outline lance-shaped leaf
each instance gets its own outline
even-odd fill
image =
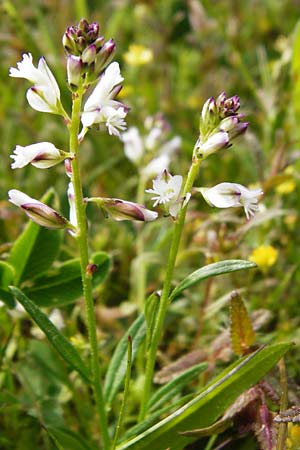
[[[225,260],[205,266],[195,271],[182,280],[176,288],[172,292],[170,296],[170,300],[172,300],[180,294],[186,289],[210,277],[233,272],[241,270],[248,269],[256,267],[256,264],[249,261],[243,260]]]
[[[24,293],[40,307],[64,305],[73,302],[82,295],[82,288],[80,262],[79,259],[73,259],[63,263],[57,267],[39,277],[34,280],[34,283],[27,288],[24,288]],[[97,268],[93,275],[92,283],[94,287],[101,283],[105,278],[108,272],[110,264],[110,258],[108,254],[104,252],[98,252],[92,255],[91,262],[92,264],[96,264]]]
[[[128,337],[131,336],[132,344],[132,361],[133,361],[138,349],[146,334],[146,328],[144,315],[142,313],[129,328],[118,344],[113,355],[106,374],[104,388],[104,396],[107,404],[111,403],[123,382],[126,373],[128,348]]]
[[[90,376],[89,372],[77,351],[65,336],[61,334],[55,326],[41,310],[20,290],[18,288],[11,286],[10,288],[11,292],[22,305],[27,312],[45,334],[53,346],[67,363],[83,377],[87,381],[89,381]]]
[[[260,349],[250,355],[239,360],[224,371],[201,390],[199,394],[192,400],[156,424],[137,436],[119,445],[116,450],[165,450],[170,447],[173,450],[182,450],[191,442],[197,438],[193,437],[186,437],[178,433],[196,428],[201,428],[208,427],[218,419],[232,402],[244,391],[259,381],[277,362],[292,345],[288,343],[283,343],[268,346]]]
[[[233,352],[238,355],[242,355],[246,353],[254,342],[255,340],[255,333],[252,326],[251,321],[244,303],[242,297],[236,291],[231,294],[230,307],[230,321],[231,343]]]

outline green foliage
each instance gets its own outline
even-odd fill
[[[50,342],[66,362],[82,376],[85,380],[89,380],[90,376],[88,370],[85,366],[79,354],[73,346],[57,329],[44,313],[26,296],[20,290],[15,287],[10,287],[11,292],[22,305],[28,313],[46,335]]]
[[[236,363],[220,374],[213,380],[191,401],[143,433],[117,447],[118,450],[136,449],[143,450],[153,449],[160,450],[164,450],[171,445],[172,450],[181,450],[190,442],[196,438],[187,438],[179,433],[185,431],[191,428],[196,428],[206,427],[214,422],[234,400],[239,395],[245,390],[256,383],[290,348],[291,344],[276,344],[265,348],[260,349]],[[176,441],[173,440],[176,435]]]
[[[47,273],[35,278],[33,284],[29,287],[24,289],[24,293],[29,296],[31,300],[35,302],[39,306],[43,307],[58,306],[64,305],[74,301],[82,295],[81,274],[80,263],[79,259],[72,259],[61,264],[56,268],[51,270]],[[97,269],[93,276],[93,284],[95,288],[104,280],[108,272],[110,264],[110,257],[104,252],[99,252],[92,255],[91,262],[97,265]]]

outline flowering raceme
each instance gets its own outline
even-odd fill
[[[200,134],[198,139],[194,148],[194,156],[199,159],[204,159],[217,151],[230,146],[234,138],[245,132],[248,126],[248,122],[243,122],[244,115],[236,113],[240,106],[239,97],[236,95],[228,99],[224,91],[217,97],[216,101],[212,96],[205,103],[202,109],[200,120]]]
[[[27,99],[31,107],[37,111],[46,112],[57,114],[61,114],[60,91],[56,80],[43,57],[40,58],[37,69],[33,64],[31,53],[25,53],[21,62],[17,63],[17,68],[11,68],[9,73],[10,77],[25,78],[35,85],[27,91]]]

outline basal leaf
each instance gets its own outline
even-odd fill
[[[171,450],[180,450],[184,449],[186,445],[196,439],[195,437],[186,437],[178,433],[193,429],[209,427],[220,417],[228,406],[244,391],[259,381],[276,363],[288,350],[292,345],[288,343],[270,345],[260,349],[250,355],[239,360],[224,371],[201,390],[199,394],[192,400],[144,432],[132,439],[120,444],[116,450],[166,450],[168,447]]]
[[[87,382],[89,379],[89,372],[77,351],[65,336],[60,333],[55,326],[41,310],[21,291],[17,288],[12,286],[10,289],[12,293],[39,327],[45,334],[53,346],[67,363],[83,377]]]
[[[241,270],[248,269],[256,267],[256,264],[252,262],[244,260],[225,260],[205,266],[195,271],[189,275],[183,280],[179,284],[172,292],[170,296],[170,300],[172,300],[180,294],[186,289],[210,277],[233,272]]]

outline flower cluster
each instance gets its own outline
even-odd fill
[[[205,103],[202,110],[200,120],[200,134],[194,149],[194,157],[200,159],[204,159],[219,150],[230,146],[234,138],[245,132],[248,126],[248,122],[243,122],[244,115],[237,112],[239,110],[240,104],[239,97],[236,95],[228,99],[224,91],[215,99],[211,96]]]
[[[63,44],[68,56],[67,67],[68,83],[72,90],[76,90],[83,80],[85,84],[95,82],[112,59],[115,52],[115,44],[112,38],[106,41],[104,37],[99,35],[100,28],[97,22],[89,24],[86,19],[81,19],[78,25],[68,27],[62,38]]]
[[[216,100],[212,97],[207,100],[204,105],[201,113],[200,124],[200,135],[194,148],[193,157],[194,162],[204,159],[218,150],[230,146],[233,139],[239,135],[245,132],[248,126],[248,122],[241,122],[244,116],[238,113],[240,103],[238,95],[228,98],[223,91]],[[261,189],[250,190],[240,184],[224,182],[217,185],[212,188],[204,188],[196,189],[196,191],[201,192],[204,198],[210,206],[221,208],[238,207],[243,207],[248,221],[258,210],[258,202],[263,193]],[[175,219],[178,215],[180,210],[189,200],[191,194],[188,192],[182,192],[182,177],[178,175],[173,176],[165,170],[156,177],[153,181],[153,188],[145,191],[153,194],[154,206],[162,204],[166,213],[170,214]],[[134,129],[128,131],[123,138],[125,142],[125,151],[128,157],[138,157],[142,154],[143,148],[142,142],[136,130]]]

